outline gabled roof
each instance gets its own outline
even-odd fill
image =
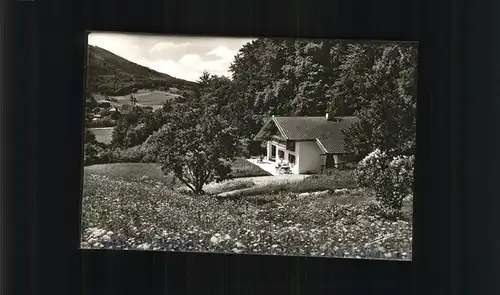
[[[325,117],[272,117],[263,127],[254,138],[254,140],[269,140],[271,135],[277,133],[285,140],[291,140],[304,141],[309,140],[317,142],[318,146],[322,149],[324,153],[339,154],[346,153],[343,142],[344,138],[343,131],[354,123],[359,122],[359,118],[351,116],[352,117],[337,117],[333,120],[329,120]]]

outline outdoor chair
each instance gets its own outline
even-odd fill
[[[282,174],[286,174],[291,173],[291,165],[288,163],[284,163],[282,164],[278,164],[277,168],[277,173]]]

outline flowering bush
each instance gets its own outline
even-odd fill
[[[403,205],[403,200],[407,197],[413,195],[414,171],[414,156],[391,156],[386,152],[376,149],[365,157],[359,164],[355,171],[355,175],[359,185],[375,190],[378,207],[388,216],[395,216],[399,214]]]
[[[191,196],[172,191],[160,182],[143,183],[90,174],[86,176],[84,182],[82,236],[82,247],[86,248],[218,252],[327,256],[368,258],[411,259],[411,246],[412,224],[405,221],[394,222],[383,220],[367,211],[368,204],[341,204],[327,201],[322,198],[299,198],[295,193],[287,193],[275,196],[271,201],[259,205],[243,198],[235,201],[218,199],[211,196]]]

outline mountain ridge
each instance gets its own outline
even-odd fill
[[[168,75],[130,61],[120,56],[100,47],[92,45],[88,45],[87,50],[87,95],[99,94],[110,95],[127,95],[135,92],[140,89],[165,90],[172,88],[176,88],[182,91],[192,91],[197,87],[197,83],[185,80]]]

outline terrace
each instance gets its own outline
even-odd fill
[[[268,160],[266,159],[264,159],[261,161],[260,162],[258,158],[252,158],[246,160],[264,170],[272,175],[279,175],[276,170],[276,163]]]

